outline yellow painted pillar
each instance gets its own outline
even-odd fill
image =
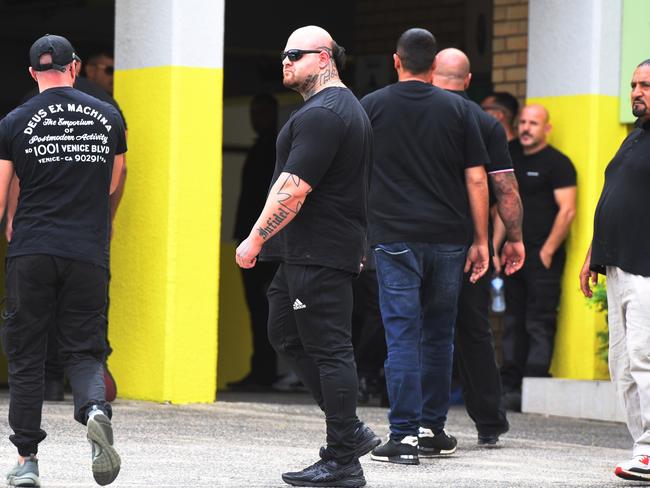
[[[116,219],[112,244],[112,281],[111,285],[110,338],[114,351],[109,362],[122,397],[179,403],[214,401],[216,389],[217,335],[221,195],[221,164],[224,0],[116,0],[116,57],[115,98],[119,101],[128,124],[127,182],[123,200]]]
[[[555,353],[551,370],[554,376],[578,379],[596,379],[607,378],[607,365],[595,355],[597,347],[596,332],[605,326],[604,317],[589,309],[579,289],[578,275],[592,236],[594,210],[603,185],[604,169],[627,134],[627,127],[619,122],[619,72],[621,29],[621,0],[531,0],[529,7],[529,38],[527,103],[541,103],[549,110],[553,127],[550,143],[570,157],[578,172],[578,203],[577,214],[568,241],[568,257],[564,275]]]

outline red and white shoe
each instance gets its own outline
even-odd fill
[[[641,456],[636,456],[630,460],[619,463],[615,469],[615,473],[618,477],[629,480],[637,480],[650,482],[650,457],[646,455],[639,455]]]

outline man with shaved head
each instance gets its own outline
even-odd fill
[[[615,468],[615,474],[623,479],[650,481],[650,373],[650,259],[647,249],[650,238],[650,218],[648,192],[650,185],[650,58],[637,65],[632,77],[630,97],[632,112],[637,119],[635,127],[625,139],[606,169],[604,186],[595,211],[593,238],[580,274],[580,286],[586,297],[593,297],[590,283],[597,284],[599,273],[607,276],[607,292],[609,335],[609,368],[619,402],[624,409],[627,425],[634,442],[631,459],[619,463]]]
[[[488,200],[487,178],[484,166],[489,160],[475,117],[467,100],[432,85],[436,48],[435,37],[426,29],[412,28],[400,35],[393,58],[399,81],[367,95],[361,102],[369,116],[374,132],[374,167],[369,202],[369,242],[374,247],[379,286],[380,304],[388,351],[385,369],[390,408],[389,414],[390,434],[386,442],[372,451],[371,458],[378,461],[415,465],[419,464],[419,458],[450,455],[456,451],[457,440],[444,431],[449,406],[454,328],[464,269],[470,272],[470,280],[475,283],[487,270],[489,263],[487,240]]]
[[[293,31],[281,55],[284,85],[300,93],[306,102],[293,114],[278,135],[276,168],[264,208],[248,236],[236,250],[236,261],[243,269],[255,266],[258,254],[262,260],[279,261],[280,265],[268,290],[270,342],[308,388],[325,414],[327,431],[327,446],[321,449],[319,461],[303,470],[282,475],[284,482],[298,486],[364,486],[365,480],[358,458],[380,443],[380,439],[356,417],[356,399],[358,384],[351,340],[352,280],[359,272],[365,246],[366,208],[372,145],[372,130],[365,112],[351,91],[345,87],[338,74],[344,63],[344,51],[323,28],[309,26]]]
[[[526,249],[526,260],[520,272],[505,278],[506,309],[502,342],[503,362],[501,373],[507,407],[513,410],[521,410],[521,383],[524,376],[543,377],[548,376],[552,357],[556,330],[556,320],[561,290],[560,286],[566,257],[564,244],[576,212],[576,172],[569,158],[548,143],[547,138],[551,130],[548,111],[542,105],[532,104],[522,108],[519,120],[518,133],[523,152],[512,156],[524,209],[523,228],[523,238]]]
[[[499,372],[495,357],[493,338],[489,320],[490,276],[487,274],[474,284],[470,283],[469,276],[465,277],[460,295],[456,322],[455,357],[463,388],[463,395],[468,413],[477,426],[479,446],[495,446],[501,434],[509,429],[502,397],[502,390]],[[507,240],[502,249],[501,261],[505,267],[505,273],[509,275],[520,269],[524,261],[525,253],[522,237],[522,205],[511,160],[505,131],[497,120],[476,104],[470,101],[470,106],[477,118],[483,139],[490,158],[486,168],[489,177],[491,206],[496,207],[507,229]],[[433,84],[469,100],[465,92],[471,81],[470,62],[464,52],[450,47],[439,52],[436,57]]]

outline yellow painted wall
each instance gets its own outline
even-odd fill
[[[252,338],[249,311],[246,304],[242,281],[241,272],[234,259],[237,244],[231,241],[221,243],[220,276],[221,280],[219,292],[219,343],[218,368],[219,374],[217,379],[218,389],[225,389],[228,382],[240,380],[249,373],[252,350]]]
[[[553,127],[550,143],[566,154],[572,161],[576,168],[578,176],[578,193],[577,212],[567,244],[567,261],[562,286],[562,294],[555,351],[551,369],[553,376],[577,379],[608,379],[607,365],[594,354],[597,348],[596,332],[605,326],[604,317],[588,308],[584,297],[580,291],[578,276],[592,237],[594,211],[603,185],[605,168],[619,147],[627,132],[627,127],[618,121],[619,101],[617,97],[601,95],[577,95],[527,99],[527,103],[540,103],[549,110]]]
[[[216,388],[219,238],[221,205],[222,69],[177,67],[170,66],[116,71],[115,96],[123,109],[129,128],[127,161],[128,175],[125,193],[116,219],[112,247],[112,267],[110,335],[114,351],[109,364],[117,380],[120,397],[179,403],[214,401]]]

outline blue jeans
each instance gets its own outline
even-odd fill
[[[375,245],[375,254],[379,286],[380,306],[385,330],[388,352],[385,364],[385,372],[390,406],[389,417],[391,437],[397,439],[410,435],[417,435],[420,426],[437,431],[444,429],[449,403],[453,354],[454,328],[467,248],[462,245],[402,242]]]

